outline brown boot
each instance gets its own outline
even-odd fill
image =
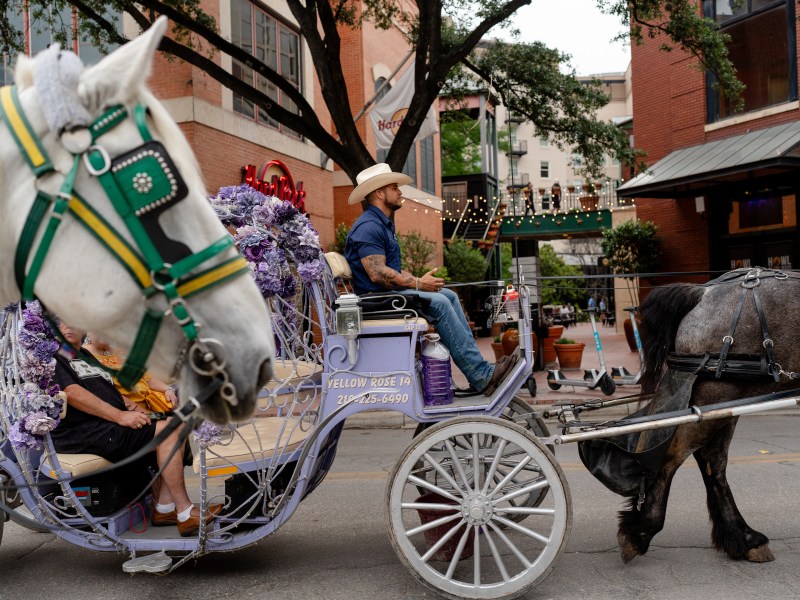
[[[495,368],[488,385],[483,391],[484,396],[491,396],[516,363],[519,355],[516,352],[509,356],[504,356],[495,363]]]

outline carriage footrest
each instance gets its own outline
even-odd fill
[[[163,573],[168,571],[172,565],[173,560],[163,550],[157,553],[130,559],[123,564],[123,571],[127,573]]]

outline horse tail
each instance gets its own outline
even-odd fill
[[[641,382],[643,396],[654,392],[659,381],[668,354],[673,351],[679,325],[685,317],[700,301],[704,293],[704,288],[696,284],[677,284],[657,288],[652,291],[640,308],[641,320],[641,333],[644,357]]]

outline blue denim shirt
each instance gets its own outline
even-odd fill
[[[359,294],[381,291],[386,289],[371,281],[361,262],[362,258],[372,255],[384,255],[386,259],[386,265],[400,273],[401,268],[401,260],[400,249],[395,232],[394,224],[375,206],[369,205],[362,215],[356,220],[348,234],[345,249],[345,257],[349,264],[353,273],[353,284],[355,292]]]

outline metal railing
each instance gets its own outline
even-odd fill
[[[531,200],[527,200],[523,191],[509,196],[507,200],[509,206],[506,212],[506,216],[521,216],[533,213],[534,215],[572,212],[577,211],[611,210],[634,205],[630,198],[619,197],[616,192],[617,185],[616,181],[607,181],[601,184],[595,184],[583,186],[579,189],[571,186],[561,188],[561,193],[557,201],[550,188],[531,189]]]

